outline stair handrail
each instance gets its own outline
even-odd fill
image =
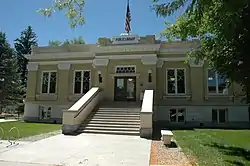
[[[79,115],[86,106],[90,103],[92,99],[96,97],[100,91],[100,88],[98,88],[97,93],[96,93],[89,98],[84,104],[85,105],[82,105],[81,109],[78,111],[74,117],[75,118]],[[85,93],[85,95],[86,95],[86,94]]]

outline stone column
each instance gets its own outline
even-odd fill
[[[26,102],[31,101],[35,101],[36,97],[37,85],[37,77],[38,63],[28,63],[27,67],[28,71],[27,89],[26,94]]]
[[[100,87],[103,92],[104,98],[108,95],[106,93],[110,92],[110,88],[106,87],[108,86],[107,83],[107,77],[108,75],[107,70],[107,66],[109,62],[109,59],[94,59],[93,63],[93,67],[97,68],[96,69],[96,83],[97,87]],[[99,82],[99,73],[102,78],[102,83]]]
[[[151,56],[142,56],[142,59],[141,60],[143,65],[145,65],[146,73],[147,73],[145,82],[144,84],[146,85],[146,89],[150,90],[154,90],[154,92],[156,91],[157,77],[156,75],[157,73],[156,69],[157,70],[156,66],[158,59],[156,54],[155,54]],[[152,81],[150,82],[148,82],[148,74],[151,73],[152,79]],[[156,94],[155,92],[154,95]],[[156,97],[155,95],[154,97]]]
[[[157,94],[156,99],[156,101],[159,101],[164,95],[166,90],[165,87],[166,76],[166,72],[163,72],[166,70],[163,70],[164,61],[162,60],[158,60],[157,63],[157,69],[156,69],[157,71],[156,76],[157,74],[156,81],[157,79],[156,86],[156,90],[155,94]]]
[[[69,71],[71,64],[69,63],[59,63],[58,66],[59,71],[58,74],[57,87],[58,97],[58,101],[61,103],[66,103],[68,101],[69,89]]]
[[[192,101],[196,102],[203,101],[204,99],[204,89],[205,91],[204,82],[204,71],[203,67],[204,63],[204,60],[200,60],[200,61],[196,63],[194,59],[190,59],[189,61],[190,69],[190,80],[192,96]]]

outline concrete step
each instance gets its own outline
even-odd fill
[[[140,113],[138,112],[127,112],[113,111],[96,111],[98,112],[94,112],[92,113],[99,114],[107,114],[122,115],[138,115],[139,117]]]
[[[95,119],[91,118],[86,121],[87,123],[94,122],[119,122],[117,123],[123,122],[130,123],[131,122],[140,123],[140,120],[138,119],[116,119],[102,118],[93,118]]]
[[[85,123],[88,124],[86,123],[91,124],[98,124],[103,125],[108,124],[121,125],[125,124],[124,125],[128,124],[133,125],[140,125],[140,121],[103,121],[95,120],[91,120]]]
[[[110,128],[108,127],[115,128],[124,128],[122,127],[127,128],[133,128],[137,129],[140,128],[140,125],[136,124],[137,125],[133,124],[127,124],[129,123],[125,124],[107,124],[109,123],[103,124],[89,123],[85,124],[81,124],[81,127],[79,128],[86,127],[98,127],[103,128],[101,127],[106,127]]]
[[[99,108],[94,110],[107,111],[120,111],[120,112],[124,111],[139,112],[140,112],[141,109],[139,108]]]
[[[125,131],[127,132],[123,131],[114,131],[100,130],[78,130],[78,133],[87,133],[102,134],[107,134],[122,135],[130,135],[139,136],[139,132],[135,131],[137,132],[133,131]]]
[[[127,120],[125,119],[130,120],[140,120],[140,117],[134,117],[120,116],[121,117],[117,116],[104,116],[94,115],[88,118],[91,119],[118,119],[116,120],[122,119]]]
[[[132,131],[139,132],[140,129],[138,128],[132,128],[122,127],[118,128],[114,127],[109,127],[97,126],[99,127],[95,126],[88,126],[84,127],[81,127],[78,129],[83,130],[101,130],[116,131]]]
[[[114,114],[100,113],[94,113],[96,114],[91,114],[95,116],[100,116],[105,117],[103,116],[108,117],[135,117],[139,118],[140,116],[141,115],[129,114]]]

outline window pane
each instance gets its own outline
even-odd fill
[[[219,92],[217,93],[223,93],[223,91],[226,87],[226,77],[222,76],[223,75],[218,75],[218,90]]]
[[[176,88],[175,83],[175,70],[171,69],[167,70],[167,77],[168,85],[167,83],[168,87],[168,93],[172,94],[175,93],[175,86]]]
[[[212,122],[213,122],[217,123],[217,118],[218,120],[217,114],[217,110],[216,109],[212,109]]]
[[[47,111],[47,118],[46,116],[47,119],[51,118],[51,107],[49,107]]]
[[[50,84],[49,93],[55,93],[56,91],[56,72],[51,72],[50,79]]]
[[[177,93],[185,93],[185,70],[183,69],[177,69]]]
[[[49,93],[47,92],[48,88],[48,84],[49,74],[48,72],[44,72],[43,74],[42,83],[42,93]]]
[[[39,106],[39,111],[40,119],[44,119],[44,107],[43,106]]]
[[[222,123],[226,122],[226,110],[224,109],[219,109],[219,122]]]
[[[184,122],[185,120],[185,109],[184,108],[180,108],[179,110],[178,108],[178,122]]]
[[[90,71],[84,71],[83,76],[83,93],[87,93],[89,91],[90,87]]]
[[[216,78],[215,71],[212,69],[208,69],[208,79],[207,77],[208,81],[208,92],[211,93],[216,93]]]
[[[170,121],[172,122],[176,122],[176,117],[177,119],[176,113],[176,109],[170,109]]]
[[[75,76],[74,80],[75,78],[74,92],[75,93],[79,94],[80,92],[81,94],[81,85],[82,81],[81,77],[82,79],[81,73],[83,72],[78,71],[80,72],[75,72]]]

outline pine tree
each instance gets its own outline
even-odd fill
[[[0,32],[0,113],[2,109],[2,108],[7,105],[11,105],[22,104],[23,96],[22,97],[23,89],[23,88],[21,84],[20,75],[18,72],[17,58],[16,57],[13,50],[8,42],[6,38],[6,34],[2,32]]]
[[[34,33],[31,26],[28,26],[25,30],[21,32],[21,37],[16,39],[14,44],[16,53],[17,54],[17,58],[19,67],[19,71],[21,75],[22,86],[23,84],[25,88],[27,85],[27,72],[28,74],[27,68],[28,60],[23,56],[26,54],[31,54],[32,46],[37,46],[37,37],[35,31]]]

